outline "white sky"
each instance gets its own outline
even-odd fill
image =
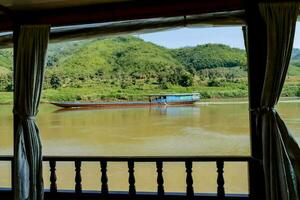
[[[152,33],[143,34],[137,35],[146,41],[152,42],[156,44],[170,48],[175,48],[189,46],[195,46],[199,44],[214,43],[219,43],[226,44],[232,47],[243,48],[244,50],[244,44],[242,31],[242,27],[215,27],[211,28],[184,28]],[[300,22],[297,22],[296,34],[295,37],[294,48],[300,48]]]

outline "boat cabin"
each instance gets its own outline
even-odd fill
[[[162,94],[164,95],[155,94],[149,95],[149,102],[153,103],[154,104],[166,104],[170,105],[174,104],[191,104],[195,102],[200,100],[200,94],[198,93],[186,93],[182,94]]]

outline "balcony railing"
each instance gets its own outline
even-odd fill
[[[45,191],[45,199],[53,200],[84,199],[90,200],[97,199],[138,199],[142,200],[153,199],[186,199],[225,200],[236,199],[243,200],[250,199],[249,194],[226,194],[224,187],[225,182],[223,172],[224,174],[224,162],[230,162],[247,163],[248,165],[253,161],[251,157],[241,156],[203,156],[181,157],[76,157],[54,156],[45,156],[43,160],[49,163],[50,171],[50,189]],[[214,162],[216,165],[217,181],[217,193],[213,194],[195,193],[193,185],[193,162]],[[165,192],[164,185],[163,167],[165,162],[180,162],[185,164],[186,178],[186,193],[177,193]],[[142,163],[156,163],[157,188],[157,192],[140,192],[136,191],[135,182],[135,163]],[[127,163],[128,169],[128,192],[122,192],[110,191],[108,186],[107,165],[108,162],[116,162]],[[93,162],[99,163],[99,170],[101,170],[101,179],[99,176],[99,181],[101,181],[101,189],[98,191],[86,191],[82,189],[81,164],[84,162]],[[74,162],[75,176],[74,190],[61,190],[57,188],[56,179],[57,181],[56,168],[56,164],[59,162]],[[12,199],[12,192],[11,187],[7,189],[0,189],[0,196],[6,199]],[[10,162],[13,169],[12,156],[0,156],[0,162]]]

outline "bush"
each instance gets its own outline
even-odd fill
[[[211,94],[207,91],[203,91],[205,92],[200,92],[201,99],[205,99],[212,98]]]
[[[233,82],[235,79],[236,78],[235,73],[231,72],[227,73],[226,72],[225,77],[227,82]]]
[[[296,94],[297,97],[300,97],[300,90],[298,90]]]
[[[98,69],[95,73],[96,76],[100,79],[102,79],[104,75],[104,73],[103,69],[99,68],[101,69]]]
[[[3,74],[0,73],[0,91],[10,92],[13,91],[12,82],[12,73],[10,72],[11,73]]]
[[[53,89],[57,89],[57,88],[61,87],[61,83],[60,79],[57,75],[53,74],[52,76],[51,74],[50,83],[50,84]]]
[[[170,84],[167,82],[161,82],[159,85],[160,90],[161,89],[165,89],[163,90],[168,89],[170,88]]]
[[[129,80],[125,79],[122,79],[120,85],[121,88],[124,89],[128,88],[131,84]]]
[[[8,92],[13,92],[14,88],[12,83],[9,83],[9,84],[5,86],[5,91]]]
[[[179,85],[183,87],[188,87],[193,85],[193,76],[189,73],[183,73],[183,75],[182,73],[178,82]]]
[[[223,83],[222,82],[215,79],[208,81],[207,86],[212,87],[219,87],[223,86]]]
[[[162,74],[161,72],[158,76],[157,82],[158,82],[160,88],[162,89],[166,89],[170,88],[168,86],[168,74],[164,72]]]

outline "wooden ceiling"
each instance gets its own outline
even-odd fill
[[[137,31],[172,27],[185,26],[189,24],[216,25],[237,24],[242,25],[245,21],[245,10],[248,5],[257,3],[258,2],[267,0],[0,0],[0,48],[9,46],[12,42],[12,31],[15,26],[22,24],[50,24],[52,28],[50,39],[59,41],[69,39],[76,39],[97,36],[104,36],[108,34],[129,33]],[[272,2],[299,1],[299,0],[272,0]]]
[[[199,14],[237,11],[245,9],[242,0],[0,0],[0,10],[2,11],[0,14],[0,32],[10,31],[18,24],[51,24],[53,28],[59,26],[74,25],[107,22],[120,21],[138,19],[145,19],[161,17],[169,17]]]
[[[91,5],[100,4],[111,3],[115,3],[127,1],[131,1],[129,0],[0,0],[0,4],[10,9],[15,11],[20,10],[40,10],[53,9],[69,7],[74,7]]]

